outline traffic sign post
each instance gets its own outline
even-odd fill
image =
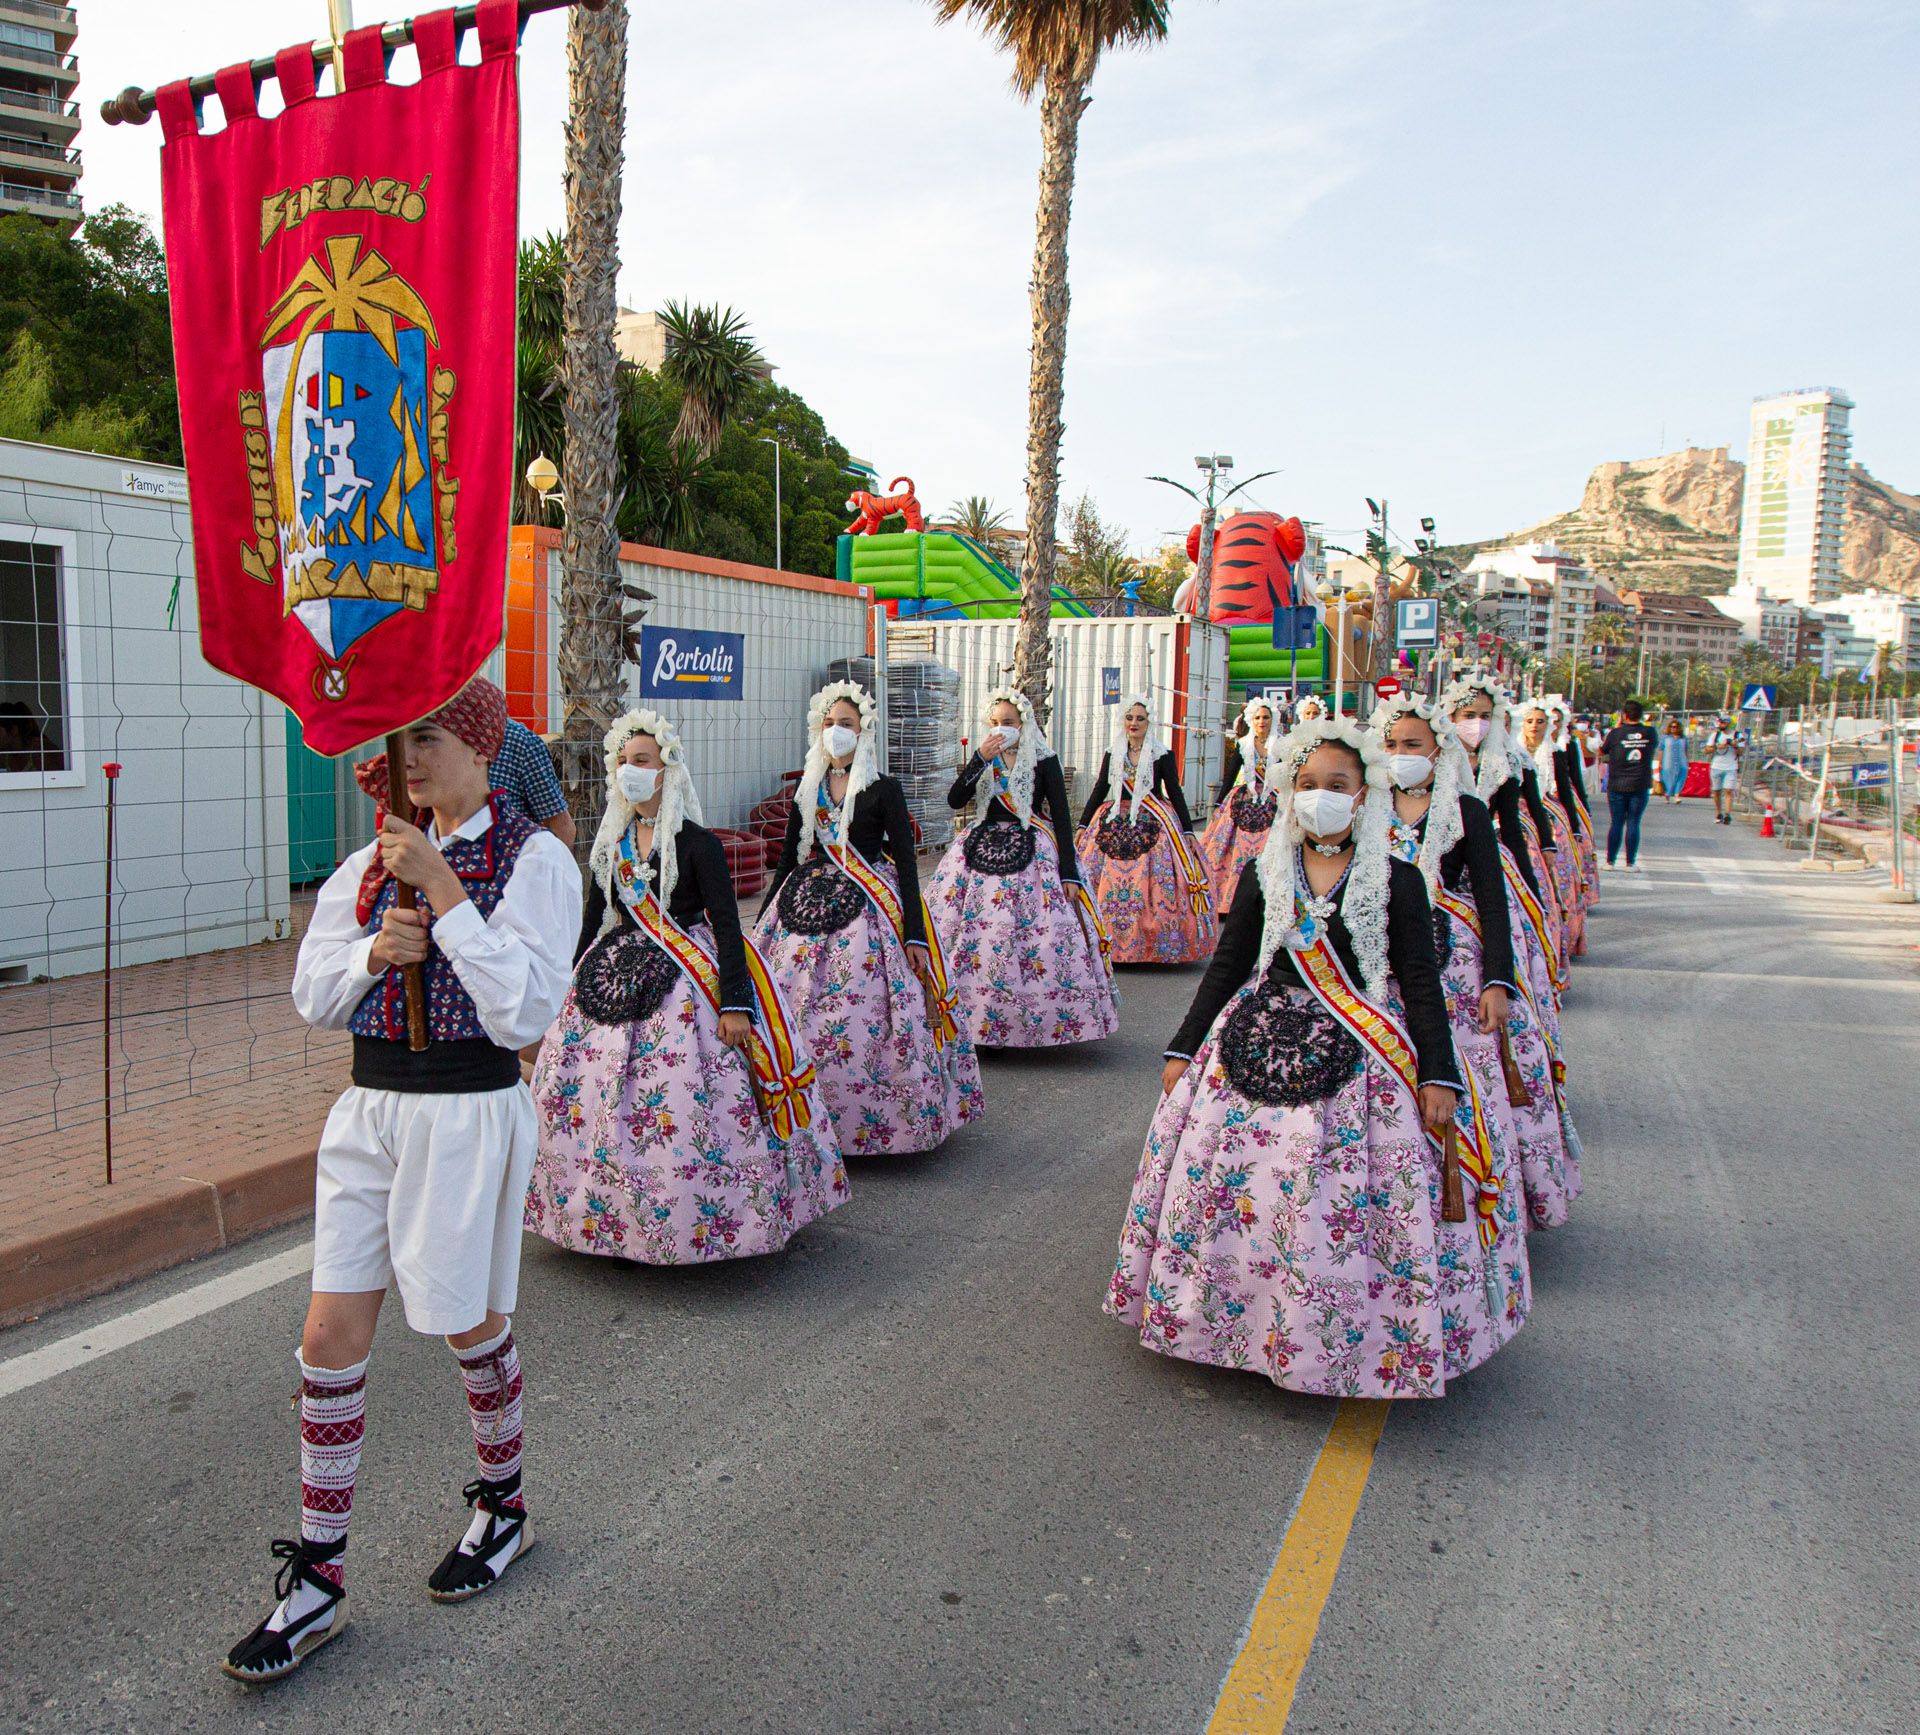
[[[1379,699],[1385,699],[1399,695],[1402,690],[1402,683],[1396,677],[1385,677],[1375,683],[1375,696]]]
[[[1753,683],[1744,688],[1739,710],[1744,711],[1770,712],[1776,709],[1777,699],[1777,689],[1772,685]]]
[[[1412,597],[1399,600],[1396,609],[1396,634],[1398,647],[1405,650],[1437,648],[1439,624],[1439,599],[1435,597]]]

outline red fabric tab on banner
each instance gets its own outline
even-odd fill
[[[382,40],[383,26],[373,25],[350,31],[343,40],[342,47],[346,90],[354,90],[386,81],[386,54]]]
[[[241,63],[218,71],[214,74],[216,91],[219,96],[226,125],[231,125],[237,121],[257,117],[257,92],[250,65]]]
[[[483,60],[512,54],[517,43],[519,30],[518,0],[478,0],[476,23],[481,43]]]
[[[349,36],[347,89],[314,101],[311,49],[300,45],[275,58],[288,108],[254,125],[201,133],[184,85],[160,92],[169,139],[162,153],[165,240],[204,658],[214,667],[264,689],[294,709],[314,750],[339,755],[435,711],[470,679],[502,639],[513,462],[519,128],[516,57],[509,53],[402,87],[387,81],[376,27]]]
[[[275,56],[275,71],[284,107],[290,108],[314,98],[317,90],[317,78],[311,44],[304,43],[279,51]]]
[[[447,69],[457,62],[459,36],[455,20],[455,11],[451,8],[417,17],[413,22],[413,37],[422,77]]]
[[[164,138],[167,142],[198,133],[201,118],[186,79],[159,86],[156,92],[156,111],[161,118]]]

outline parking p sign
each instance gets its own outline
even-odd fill
[[[1402,649],[1431,648],[1437,646],[1439,619],[1439,603],[1436,597],[1403,598],[1397,605],[1396,622],[1397,640]]]

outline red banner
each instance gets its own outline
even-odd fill
[[[415,20],[419,83],[390,84],[377,25],[347,35],[343,92],[319,97],[307,44],[275,57],[284,112],[269,120],[256,114],[257,85],[244,63],[215,75],[226,126],[208,134],[184,81],[159,89],[166,248],[203,648],[207,662],[280,698],[298,714],[313,749],[337,755],[433,712],[475,674],[502,637],[513,461],[518,163],[516,0],[481,0],[479,65],[461,66],[452,9]]]

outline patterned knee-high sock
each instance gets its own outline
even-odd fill
[[[522,1460],[522,1376],[510,1323],[493,1339],[457,1352],[466,1390],[471,1423],[483,1479],[491,1483],[511,1482],[514,1490],[500,1502],[507,1510],[525,1510],[518,1484]]]
[[[298,1357],[302,1378],[301,1395],[302,1539],[323,1545],[345,1541],[364,1432],[366,1361],[339,1371],[315,1367]],[[315,1565],[315,1570],[338,1585],[343,1581],[343,1558]]]

